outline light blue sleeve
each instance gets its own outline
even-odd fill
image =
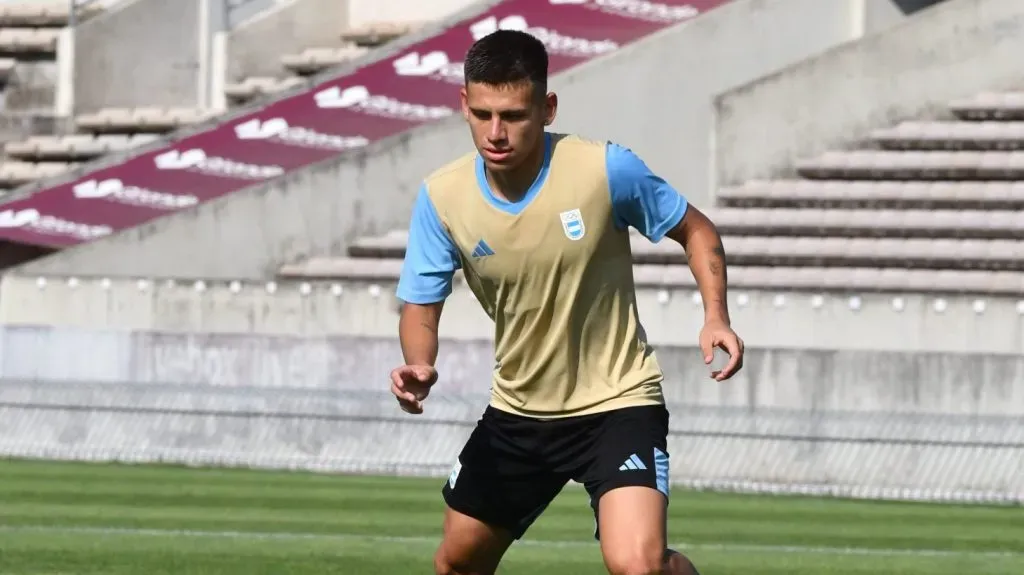
[[[630,150],[610,141],[607,145],[606,166],[612,201],[615,224],[623,229],[632,226],[653,242],[658,242],[683,219],[688,206],[687,199],[662,178],[654,174],[640,158]]]
[[[406,302],[416,304],[428,304],[442,301],[451,294],[454,272],[462,266],[456,246],[442,224],[424,185],[420,190],[413,208],[405,256],[396,294],[398,298]]]

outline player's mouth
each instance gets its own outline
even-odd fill
[[[500,163],[506,161],[512,154],[512,149],[500,150],[495,150],[484,148],[483,153],[487,160],[496,163]]]

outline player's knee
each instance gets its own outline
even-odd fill
[[[443,547],[441,547],[436,551],[434,558],[434,569],[435,575],[459,575],[459,573],[448,557]]]
[[[663,571],[666,575],[699,575],[695,566],[684,556],[678,552],[668,549],[665,554],[664,568]]]
[[[472,560],[462,557],[454,556],[446,550],[444,546],[441,546],[434,555],[434,569],[435,575],[491,575],[494,569],[483,569],[478,565],[474,565]]]
[[[663,573],[664,559],[663,550],[656,546],[647,545],[614,551],[605,554],[605,559],[610,575],[659,575]]]

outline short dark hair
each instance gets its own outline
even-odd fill
[[[514,84],[525,81],[530,81],[541,95],[547,93],[548,59],[547,50],[542,42],[532,35],[525,32],[512,30],[498,30],[476,41],[469,49],[465,57],[464,72],[466,83],[479,83],[494,86]]]

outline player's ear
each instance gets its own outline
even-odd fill
[[[464,85],[460,90],[460,96],[461,110],[465,120],[469,121],[468,95],[466,87]]]
[[[557,95],[553,92],[549,92],[545,97],[545,126],[550,126],[555,120],[557,113],[558,100]]]

